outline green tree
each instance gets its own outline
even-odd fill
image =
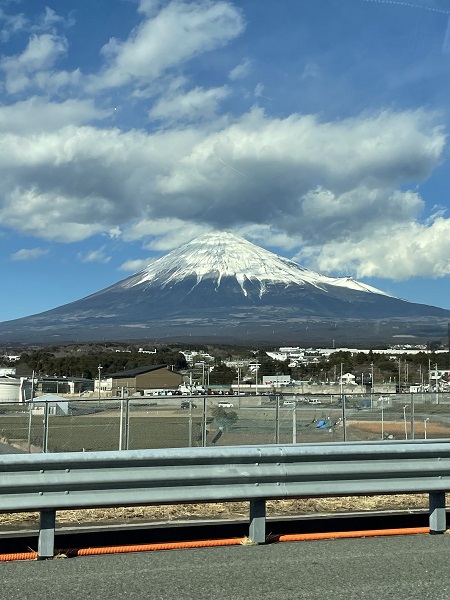
[[[222,363],[214,365],[214,369],[210,373],[210,379],[209,377],[210,384],[214,384],[221,385],[219,384],[227,385],[231,385],[237,376],[236,371]]]
[[[236,423],[238,419],[238,414],[234,411],[228,411],[221,407],[216,406],[212,409],[213,423],[214,427],[223,431],[228,431]]]

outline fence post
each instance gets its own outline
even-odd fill
[[[48,452],[48,440],[49,430],[48,432],[49,424],[49,404],[47,400],[44,404],[44,421],[43,442],[43,451],[44,453]]]
[[[31,453],[31,439],[32,419],[33,403],[32,399],[29,403],[28,425],[28,429],[27,442],[28,453]]]
[[[343,441],[346,442],[347,440],[347,422],[346,399],[346,395],[342,393],[341,397],[342,407],[342,414],[343,434]]]
[[[275,420],[275,444],[279,444],[280,425],[279,412],[280,395],[277,394],[275,397],[276,399]]]
[[[431,492],[429,495],[429,511],[430,515],[429,517],[430,533],[444,533],[446,529],[446,517],[445,496],[445,492]]]
[[[265,499],[254,499],[250,501],[250,519],[249,536],[250,540],[256,544],[264,544],[266,540],[266,503]]]
[[[39,559],[48,558],[52,558],[54,555],[54,546],[55,530],[56,514],[56,510],[41,510],[40,515],[39,535],[38,544],[38,555]]]
[[[120,402],[120,407],[119,428],[119,450],[120,452],[123,448],[123,431],[124,409],[124,403],[123,396],[122,396]],[[123,387],[122,389],[122,393],[123,395]]]
[[[130,400],[128,396],[127,396],[126,400],[125,415],[126,415],[125,420],[125,449],[127,450],[129,449],[130,433]]]
[[[207,443],[207,409],[206,396],[203,396],[203,404],[202,425],[202,447],[206,447]]]

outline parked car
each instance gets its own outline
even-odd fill
[[[226,401],[220,401],[218,404],[219,407],[224,408],[232,408],[234,407],[233,403]]]
[[[283,402],[283,406],[295,406],[296,404],[296,402],[292,400],[286,400]]]
[[[314,404],[316,405],[321,404],[323,403],[319,400],[315,398],[311,398],[307,400],[308,405],[309,404]]]
[[[188,400],[182,400],[181,403],[180,408],[183,409],[189,409],[190,407],[195,408],[197,408],[197,405],[194,403]]]

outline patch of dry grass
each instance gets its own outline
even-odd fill
[[[174,522],[183,520],[206,519],[229,519],[248,518],[249,508],[249,502],[229,502],[202,504],[128,507],[97,509],[69,510],[57,511],[57,522],[68,525],[85,524],[99,524],[141,522]],[[349,512],[384,510],[403,510],[424,509],[428,508],[428,494],[418,494],[415,495],[367,496],[336,498],[285,500],[272,500],[267,502],[267,517],[315,514],[327,514]],[[0,514],[0,524],[4,525],[27,528],[37,525],[39,521],[39,512],[31,513],[8,513]]]

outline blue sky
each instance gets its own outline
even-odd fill
[[[393,1],[377,0],[94,0],[47,0],[0,0],[0,257],[3,282],[0,298],[0,321],[27,316],[76,300],[125,278],[172,249],[207,231],[225,229],[331,277],[349,275],[408,300],[450,308],[450,182],[448,133],[450,120],[450,0]]]

